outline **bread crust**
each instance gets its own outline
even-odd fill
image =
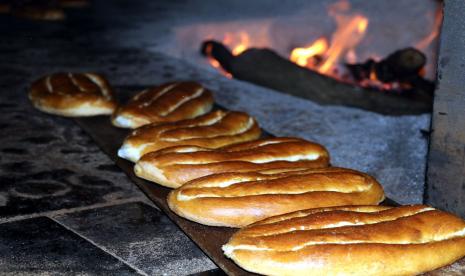
[[[176,82],[166,83],[162,85],[144,90],[137,94],[125,105],[118,108],[112,117],[112,124],[118,127],[127,128],[136,128],[148,124],[172,122],[193,118],[209,112],[212,108],[214,102],[212,93],[198,83],[189,81],[187,82]]]
[[[209,149],[193,146],[180,146],[167,148],[146,154],[137,162],[134,168],[135,174],[140,177],[171,188],[176,188],[193,179],[212,174],[227,172],[243,172],[273,170],[278,171],[286,171],[307,168],[319,168],[329,166],[329,154],[325,148],[318,144],[297,138],[282,137],[280,138],[269,138],[248,142],[241,143],[216,149]]]
[[[354,205],[377,204],[384,200],[384,193],[382,187],[373,177],[357,171],[341,168],[330,167],[328,168],[303,170],[274,174],[265,174],[256,172],[242,173],[237,172],[216,174],[195,179],[172,191],[168,197],[168,204],[172,211],[185,218],[199,223],[213,226],[242,227],[265,218],[304,209],[313,208],[346,205]]]
[[[229,145],[258,139],[261,135],[261,131],[256,120],[245,113],[241,112],[217,110],[195,118],[171,123],[159,124],[149,124],[136,129],[126,138],[118,152],[119,156],[134,162],[140,159],[141,155],[171,146],[189,145],[198,146],[206,148],[217,148]]]
[[[235,233],[223,248],[226,255],[246,270],[267,275],[413,275],[432,270],[451,263],[465,256],[465,221],[448,213],[423,205],[414,205],[388,208],[384,206],[347,206],[306,210],[269,218],[258,222],[244,228]]]
[[[100,75],[92,73],[57,73],[51,75],[45,76],[34,82],[31,87],[29,93],[29,98],[34,106],[41,111],[57,115],[72,117],[90,116],[111,114],[116,108],[117,104],[114,98],[113,91],[106,79]]]

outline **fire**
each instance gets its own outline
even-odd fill
[[[351,14],[347,12],[350,10],[350,4],[346,1],[339,1],[332,5],[329,10],[329,14],[334,18],[337,24],[336,31],[332,34],[331,41],[328,46],[326,38],[319,38],[307,48],[296,48],[291,51],[290,60],[301,66],[310,68],[323,74],[332,75],[334,70],[343,58],[347,61],[352,62],[356,61],[355,47],[362,41],[369,23],[368,18],[360,14]],[[309,60],[316,55],[320,55],[323,59],[321,63],[310,63]]]
[[[216,68],[217,69],[221,69],[221,66],[219,62],[211,56],[212,49],[212,45],[207,45],[206,49],[208,61],[212,67]]]
[[[297,48],[293,49],[290,56],[290,60],[300,66],[304,67],[308,65],[310,65],[310,60],[314,57],[318,55],[322,55],[328,48],[328,43],[326,39],[324,38],[319,38],[313,43],[312,44],[305,48]]]
[[[327,57],[323,64],[317,70],[322,73],[327,73],[339,62],[340,58],[346,55],[349,51],[354,49],[360,42],[363,38],[368,25],[368,19],[361,15],[356,15],[356,16],[348,18],[344,16],[336,17],[337,22],[338,26],[337,30],[333,33],[331,41],[331,46],[325,54]]]
[[[217,68],[215,69],[220,69],[221,67],[220,63],[215,59],[211,57],[208,57],[208,60],[212,67]]]
[[[289,60],[302,67],[305,67],[340,80],[350,82],[355,81],[344,64],[356,64],[362,62],[357,56],[357,47],[364,39],[369,27],[369,19],[359,11],[351,10],[351,6],[348,0],[340,0],[329,6],[327,13],[335,22],[336,27],[332,33],[319,37],[315,36],[307,45],[291,49],[289,56]],[[244,30],[250,26],[243,25],[227,29],[232,30],[237,29],[237,31],[232,31],[222,32],[216,36],[215,40],[219,41],[230,49],[231,53],[235,56],[239,55],[249,48],[254,47],[269,47],[272,42],[272,36],[270,39],[269,33],[257,28],[249,30],[249,33]],[[415,44],[416,48],[421,50],[429,46],[437,38],[442,20],[442,14],[440,8],[434,19],[434,30]],[[364,80],[357,80],[358,84],[365,87],[377,87],[383,89],[392,89],[396,84],[387,84],[377,79],[376,72],[372,71]],[[216,68],[224,75],[230,78],[233,77],[222,68],[219,62],[210,55],[212,49],[207,49],[208,60],[211,65]],[[371,60],[380,61],[381,57],[375,57],[375,51],[369,55]],[[288,48],[281,47],[280,55],[284,54]],[[266,27],[262,30],[269,30]],[[363,47],[367,48],[364,43]],[[374,23],[372,28],[376,26]],[[369,38],[372,38],[372,33]]]
[[[368,26],[369,21],[366,17],[358,13],[352,13],[350,10],[350,3],[345,0],[340,0],[329,7],[328,13],[337,22],[337,27],[331,38],[330,43],[326,37],[320,37],[305,47],[299,47],[295,48],[291,51],[289,59],[300,66],[309,68],[324,74],[339,78],[335,71],[342,60],[354,63],[357,59],[355,49],[358,44],[362,41]],[[223,37],[222,43],[230,48],[233,55],[237,56],[253,45],[250,35],[244,31],[226,32]],[[218,62],[210,57],[209,61],[212,66],[216,68],[221,68]]]
[[[245,32],[244,31],[240,31],[240,32],[236,34],[230,33],[229,32],[224,35],[223,44],[231,47],[232,51],[231,51],[233,55],[238,55],[250,47],[250,39],[249,35]]]
[[[438,9],[435,14],[434,17],[434,22],[432,32],[431,32],[425,37],[422,40],[415,44],[415,47],[418,49],[423,50],[429,46],[430,45],[431,45],[434,40],[438,35],[439,34],[443,16],[442,11],[441,9]]]
[[[232,75],[224,70],[221,66],[219,62],[215,59],[213,58],[211,54],[212,50],[212,45],[207,45],[206,51],[207,55],[208,63],[209,61],[210,65],[218,70],[224,75],[229,78],[232,78]]]
[[[236,34],[229,32],[225,33],[222,43],[232,48],[231,52],[234,55],[238,55],[247,49],[250,45],[250,39],[249,35],[245,32],[242,31]],[[212,51],[212,45],[207,45],[207,48],[205,50],[209,64],[218,70],[224,75],[229,78],[233,76],[222,68],[220,63],[214,58],[213,58],[211,53]]]

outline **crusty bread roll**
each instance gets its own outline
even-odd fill
[[[113,92],[107,80],[99,75],[91,73],[77,74],[79,73],[55,73],[41,78],[33,83],[30,89],[29,98],[35,107],[41,111],[53,114],[72,117],[112,114],[117,105],[114,99]]]
[[[226,172],[241,172],[271,170],[275,172],[294,170],[301,168],[317,168],[329,166],[329,155],[326,149],[321,145],[297,138],[269,138],[254,141],[241,143],[217,149],[208,149],[195,146],[180,146],[168,148],[146,154],[137,162],[134,168],[135,174],[140,177],[168,187],[176,188],[193,179],[212,174]]]
[[[112,122],[114,126],[125,128],[136,128],[151,123],[159,123],[172,122],[196,117],[209,112],[212,108],[213,104],[213,97],[211,92],[196,82],[173,82],[164,84],[160,86],[144,90],[136,95],[124,106],[119,107],[112,117]]]
[[[266,219],[246,227],[235,233],[223,248],[225,254],[240,266],[249,271],[267,275],[413,275],[432,270],[451,263],[465,256],[465,221],[448,213],[421,205],[395,207],[394,208],[383,206],[351,206],[313,209],[291,213]]]
[[[143,155],[147,153],[171,146],[188,145],[198,146],[206,148],[217,148],[229,145],[259,139],[261,131],[256,121],[246,113],[230,111],[223,111],[219,110],[194,118],[171,123],[159,124],[149,124],[136,129],[127,137],[118,152],[118,156],[129,160],[135,162]]]
[[[239,173],[235,172],[210,175],[193,180],[174,190],[168,195],[168,203],[171,210],[180,216],[199,223],[214,226],[242,227],[265,218],[304,209],[323,207],[347,205],[354,205],[377,204],[384,200],[384,194],[381,185],[371,176],[354,170],[332,167],[327,168],[303,170],[274,174],[266,174],[253,172],[245,173]]]

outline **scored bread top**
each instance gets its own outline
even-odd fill
[[[113,115],[112,122],[115,126],[127,128],[136,128],[145,124],[169,122],[192,118],[207,113],[212,109],[213,103],[213,96],[211,92],[198,83],[189,81],[187,82],[174,82],[147,89],[135,95],[126,105],[119,108]]]
[[[65,116],[89,116],[105,114],[111,114],[117,106],[117,104],[114,98],[113,91],[106,79],[100,75],[92,73],[55,73],[41,78],[34,82],[30,87],[29,97],[34,106],[40,110],[49,113]]]
[[[133,130],[130,135],[126,138],[118,153],[120,157],[128,159],[134,162],[138,160],[143,154],[171,146],[184,145],[190,145],[199,146],[207,148],[217,148],[232,144],[258,139],[261,133],[261,131],[255,119],[247,114],[242,112],[228,111],[217,110],[195,118],[170,123],[158,124],[149,124]]]
[[[297,273],[328,275],[343,273],[350,275],[412,275],[436,268],[452,262],[465,255],[465,221],[448,213],[423,205],[397,207],[375,206],[347,206],[304,210],[265,219],[244,228],[235,233],[223,248],[225,254],[247,270],[268,275],[290,275]]]
[[[235,171],[240,172],[267,170],[294,170],[300,168],[316,168],[329,166],[329,155],[326,149],[318,144],[297,138],[281,137],[283,138],[269,138],[248,142],[241,143],[216,149],[210,149],[193,146],[180,146],[167,148],[146,154],[136,163],[134,170],[138,176],[168,187],[178,187],[190,180],[203,176],[218,173]]]
[[[377,204],[384,199],[384,194],[381,186],[375,179],[368,175],[354,170],[332,167],[317,169],[305,169],[272,174],[255,172],[241,173],[235,172],[216,174],[195,179],[172,191],[168,197],[168,203],[171,209],[179,215],[199,223],[216,226],[241,227],[264,218],[303,209],[331,206]]]

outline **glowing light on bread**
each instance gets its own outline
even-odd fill
[[[372,177],[363,173],[348,169],[329,167],[327,168],[298,170],[271,174],[255,172],[241,173],[236,172],[216,174],[195,179],[172,191],[168,197],[168,203],[172,211],[183,217],[203,224],[215,226],[241,227],[265,218],[304,209],[331,206],[377,204],[385,199],[381,185]]]
[[[157,183],[164,186],[176,188],[193,179],[212,174],[227,172],[244,172],[268,170],[285,171],[307,168],[317,168],[329,166],[329,155],[326,149],[321,145],[298,138],[268,138],[254,141],[241,143],[216,149],[210,149],[194,146],[180,146],[168,148],[146,154],[136,163],[134,170],[137,176]]]
[[[166,147],[184,145],[191,145],[209,148],[217,148],[232,144],[254,140],[260,137],[261,131],[256,121],[246,113],[230,111],[222,111],[218,110],[195,118],[171,123],[159,124],[149,124],[136,129],[127,137],[118,152],[119,156],[129,160],[135,162],[143,155]]]
[[[117,104],[114,99],[113,92],[107,80],[99,75],[91,73],[85,73],[81,74],[75,73],[58,73],[45,76],[34,82],[30,89],[29,98],[35,107],[44,112],[64,116],[74,117],[87,116],[104,115],[111,114],[115,109]]]
[[[295,212],[262,220],[238,231],[223,248],[225,254],[235,262],[246,270],[265,275],[416,275],[451,263],[465,256],[465,221],[448,213],[421,205],[396,207],[376,206],[351,206],[313,209]]]
[[[172,122],[196,117],[209,112],[212,108],[213,104],[213,97],[211,92],[195,82],[174,82],[164,84],[160,86],[147,89],[135,95],[126,105],[119,108],[112,116],[112,124],[118,127],[129,128],[136,128],[151,123],[157,123]]]

